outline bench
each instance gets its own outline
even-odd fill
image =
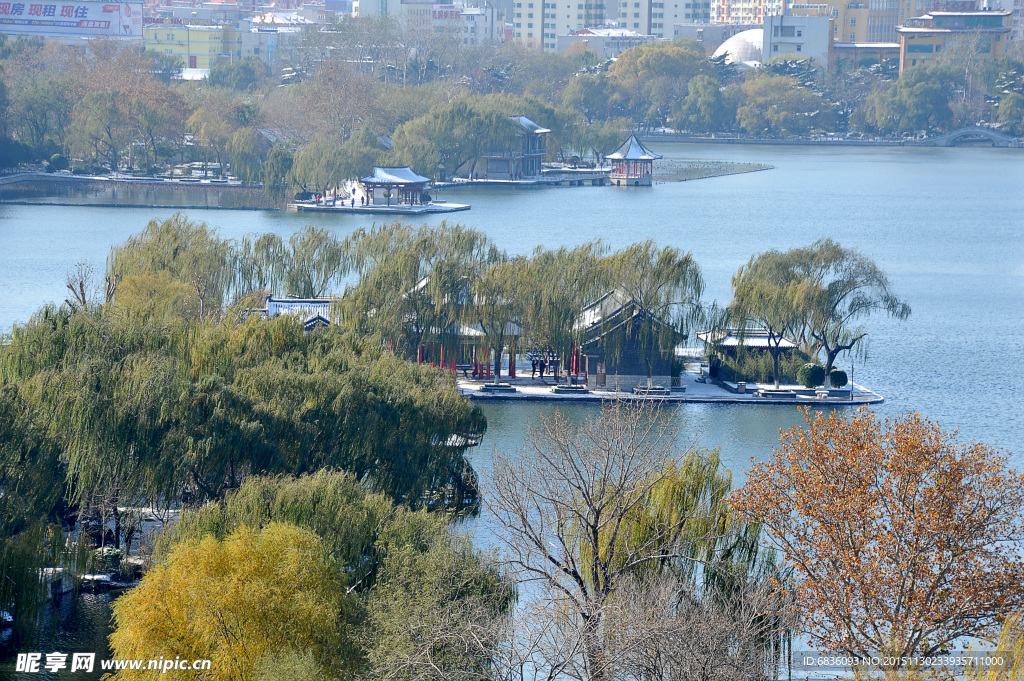
[[[472,363],[467,363],[465,364],[456,364],[456,370],[463,373],[464,378],[469,378],[469,372],[473,370],[474,366]]]

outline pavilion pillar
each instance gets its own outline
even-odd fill
[[[515,366],[516,358],[516,347],[514,339],[510,342],[509,365],[509,370],[508,374],[511,379],[516,379],[516,370]]]

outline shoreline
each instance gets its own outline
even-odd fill
[[[655,401],[678,404],[689,403],[699,404],[797,406],[824,407],[828,408],[882,404],[886,398],[859,384],[851,383],[851,397],[820,397],[797,394],[791,397],[761,397],[756,394],[758,388],[772,389],[770,385],[750,385],[750,392],[736,393],[718,385],[697,381],[697,375],[689,373],[684,376],[684,384],[679,388],[672,388],[667,395],[637,395],[631,392],[612,388],[592,388],[589,392],[576,394],[557,394],[552,391],[554,383],[538,382],[534,379],[513,379],[503,378],[502,381],[513,385],[515,392],[486,392],[481,389],[487,382],[457,378],[458,393],[472,401],[552,401],[562,403],[584,402],[589,403],[602,402],[610,399],[643,402]],[[798,386],[783,386],[783,388],[798,388]]]
[[[721,133],[710,136],[697,136],[681,133],[651,132],[638,137],[645,143],[712,144],[728,144],[774,146],[812,146],[835,147],[910,147],[953,148],[1024,148],[1024,141],[1012,138],[1008,144],[997,144],[992,141],[962,144],[947,144],[942,141],[957,135],[964,135],[964,130],[949,134],[930,138],[898,140],[880,139],[859,139],[840,137],[820,137],[808,138],[804,137],[770,138],[742,136],[730,133]]]

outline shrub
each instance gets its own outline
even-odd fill
[[[832,387],[841,388],[848,384],[848,377],[846,372],[837,368],[833,368],[830,373],[830,383]]]
[[[824,383],[825,371],[823,367],[814,363],[806,363],[797,371],[797,381],[806,388],[814,388]]]
[[[51,156],[49,160],[49,167],[54,171],[60,171],[65,170],[70,166],[67,158],[61,154],[58,153]]]

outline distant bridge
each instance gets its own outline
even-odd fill
[[[947,134],[922,141],[920,145],[927,146],[951,147],[961,145],[987,143],[994,147],[1019,147],[1023,146],[1020,140],[984,127],[969,127],[957,130]]]

